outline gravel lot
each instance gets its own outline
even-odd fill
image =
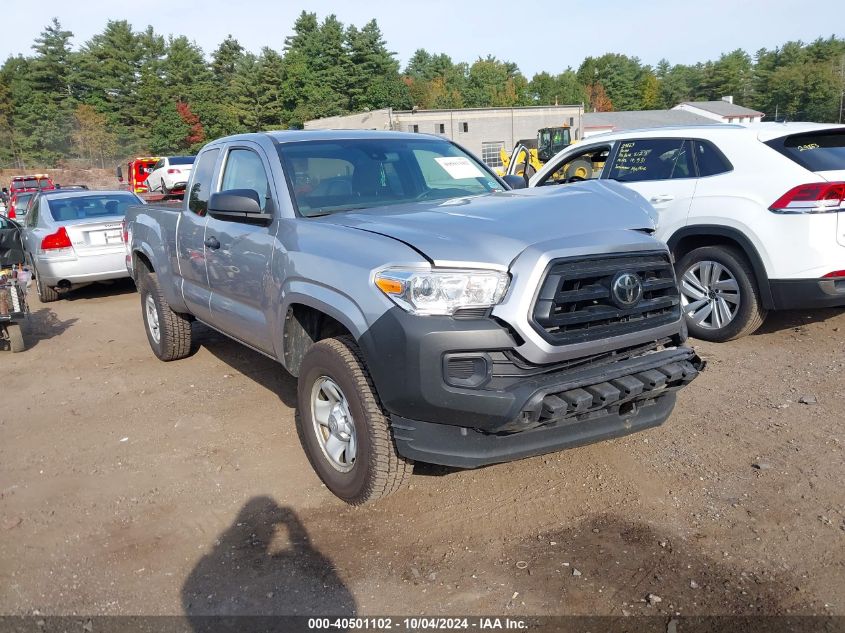
[[[845,488],[843,484],[845,400],[845,311],[776,313],[755,336],[724,345],[696,344],[710,367],[680,398],[675,414],[663,427],[610,442],[471,472],[418,465],[411,488],[369,507],[350,509],[327,492],[309,467],[293,428],[295,381],[273,362],[197,325],[198,351],[185,361],[163,364],[150,353],[142,328],[139,299],[131,283],[86,288],[59,302],[42,306],[31,291],[32,316],[26,332],[30,349],[21,355],[0,351],[3,380],[0,414],[0,614],[87,614],[491,614],[845,614]]]

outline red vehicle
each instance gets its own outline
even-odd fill
[[[127,185],[129,190],[135,193],[145,193],[149,191],[146,181],[148,175],[152,172],[155,165],[160,159],[159,157],[138,157],[127,163]],[[117,169],[117,175],[119,182],[124,183],[122,169],[119,165]]]
[[[17,193],[53,190],[55,186],[51,178],[46,174],[35,174],[31,175],[16,176],[11,179],[10,195],[14,196]]]
[[[19,190],[19,191],[12,192],[7,210],[7,218],[12,219],[23,220],[22,216],[26,211],[27,206],[30,200],[37,190],[29,190],[25,191]]]

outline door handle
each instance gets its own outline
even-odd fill
[[[215,250],[220,248],[221,244],[217,238],[212,236],[205,239],[204,244],[207,248]]]
[[[669,202],[674,200],[674,196],[666,194],[659,194],[650,198],[650,202],[654,203],[658,203]]]

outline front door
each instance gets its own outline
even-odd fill
[[[697,179],[688,141],[681,138],[649,138],[624,140],[620,142],[606,177],[622,183],[641,194],[654,208],[657,213],[657,226],[656,238],[665,240],[685,224],[696,187]]]
[[[205,249],[210,286],[212,291],[211,304],[213,322],[224,332],[262,351],[273,354],[274,348],[268,326],[277,296],[270,273],[277,222],[264,226],[217,219],[209,216],[205,237]],[[229,148],[225,157],[219,190],[250,189],[258,193],[263,211],[273,213],[269,163],[262,149],[256,145],[245,143]]]

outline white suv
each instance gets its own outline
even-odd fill
[[[749,126],[719,125],[630,131],[597,135],[560,152],[529,180],[529,187],[563,184],[591,178],[615,179],[649,199],[657,214],[657,237],[667,242],[674,255],[689,331],[696,338],[720,342],[748,335],[760,326],[768,310],[845,306],[845,126],[804,123],[765,123]]]
[[[159,192],[165,195],[175,192],[184,191],[190,176],[195,158],[194,156],[173,156],[159,159],[146,180],[150,192]]]

